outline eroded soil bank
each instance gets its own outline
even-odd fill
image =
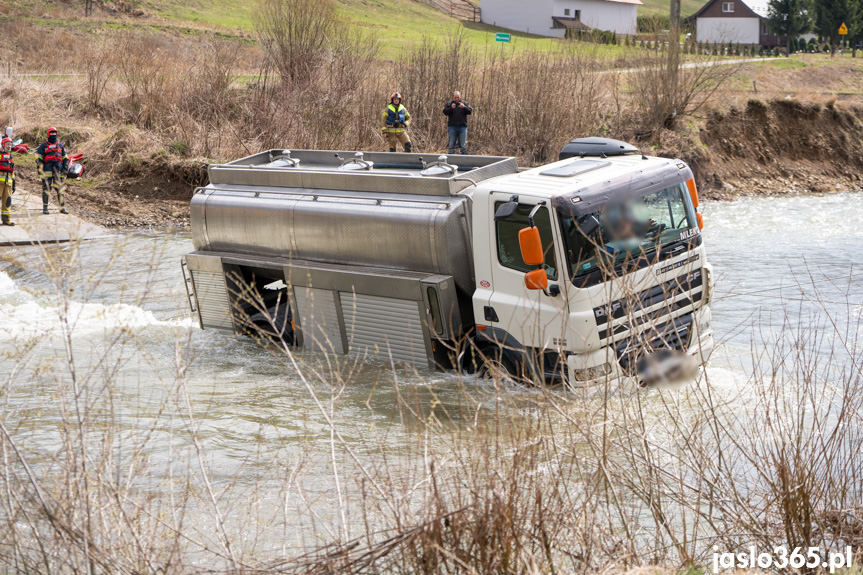
[[[789,99],[768,101],[750,100],[743,108],[733,107],[724,112],[712,111],[700,128],[697,138],[678,139],[670,149],[662,151],[664,155],[679,155],[693,167],[701,189],[709,198],[729,199],[739,195],[766,194],[793,192],[826,192],[859,188],[863,165],[863,107],[855,103],[810,103]]]
[[[712,199],[731,199],[742,195],[806,192],[822,193],[859,188],[863,168],[863,106],[847,102],[826,104],[782,99],[770,101],[751,100],[744,106],[712,111],[688,132],[664,132],[659,139],[661,143],[650,153],[683,159],[693,167],[703,196]],[[131,161],[127,158],[120,167],[92,166],[102,173],[90,186],[72,183],[68,198],[69,207],[84,219],[103,226],[128,228],[183,227],[188,225],[188,204],[195,187],[207,184],[206,159],[175,159],[163,153]],[[22,186],[36,192],[39,184],[32,170],[23,169],[21,173]]]

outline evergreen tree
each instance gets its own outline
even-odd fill
[[[812,0],[770,0],[769,4],[767,22],[768,28],[776,37],[785,39],[786,55],[790,56],[792,51],[791,41],[811,30],[813,6]],[[849,0],[858,3],[861,0]]]
[[[835,48],[839,45],[840,37],[838,30],[843,23],[847,26],[850,38],[859,34],[863,15],[863,7],[860,0],[816,0],[815,5],[815,29],[818,34],[826,39],[830,44],[831,55],[835,54]]]

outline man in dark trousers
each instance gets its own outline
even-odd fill
[[[449,138],[448,153],[454,155],[457,147],[462,155],[466,154],[467,128],[467,116],[472,113],[472,107],[461,99],[461,93],[457,91],[453,95],[453,99],[446,105],[443,111],[444,115],[448,116],[448,130]]]
[[[43,214],[48,214],[49,194],[52,189],[56,192],[61,214],[68,214],[65,205],[65,184],[63,180],[69,168],[69,162],[64,145],[59,142],[57,129],[51,126],[47,133],[48,139],[38,147],[36,154],[37,160],[37,171],[42,181]]]

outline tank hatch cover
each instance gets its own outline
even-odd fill
[[[541,172],[541,175],[559,177],[572,177],[611,165],[611,162],[599,160],[584,159],[580,159],[564,165],[548,170]]]
[[[632,145],[622,141],[605,138],[593,137],[588,138],[582,138],[573,140],[562,148],[558,160],[562,160],[574,157],[582,157],[586,156],[599,157],[615,156],[639,153],[639,149]]]

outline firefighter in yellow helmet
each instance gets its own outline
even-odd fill
[[[395,152],[398,143],[403,144],[405,152],[410,153],[412,149],[412,145],[409,137],[407,133],[407,129],[410,125],[411,121],[411,116],[407,109],[402,104],[402,95],[398,92],[394,92],[391,97],[389,104],[382,114],[382,119],[384,123],[382,130],[383,135],[387,138],[390,152]]]
[[[2,225],[11,226],[16,225],[11,220],[11,197],[15,190],[14,163],[12,155],[12,140],[8,137],[3,137],[0,143],[0,210]]]
[[[64,194],[66,186],[63,180],[68,170],[70,165],[65,148],[58,138],[57,128],[51,127],[47,131],[48,139],[38,147],[36,154],[37,158],[37,170],[42,181],[43,214],[48,214],[49,193],[52,188],[56,191],[61,214],[69,214],[65,207],[65,201]]]

